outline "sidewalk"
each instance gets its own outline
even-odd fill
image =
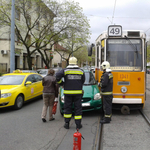
[[[147,77],[146,88],[146,97],[145,106],[143,110],[143,111],[150,120],[150,75],[148,74],[147,73]]]

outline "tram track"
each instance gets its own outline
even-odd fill
[[[100,117],[99,119],[99,124],[97,128],[97,140],[95,141],[98,141],[94,144],[96,145],[93,150],[103,150],[103,143],[102,145],[103,140],[103,136],[104,132],[103,134],[104,126],[104,125],[100,123]],[[141,110],[139,110],[139,112],[142,116],[149,126],[150,126],[150,120],[145,113]]]
[[[96,135],[95,144],[93,150],[102,150],[102,140],[103,128],[103,124],[100,123],[100,120],[102,117],[103,116],[99,117],[98,122],[97,131]]]
[[[145,113],[141,110],[139,110],[140,113],[148,124],[150,127],[150,120]]]
[[[100,124],[99,127],[99,140],[98,145],[96,150],[102,150],[102,140],[103,128],[103,124]]]

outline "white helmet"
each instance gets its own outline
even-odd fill
[[[74,57],[70,57],[69,60],[69,65],[77,65],[77,59]]]
[[[104,61],[101,65],[104,71],[104,69],[110,69],[110,63],[108,61]]]

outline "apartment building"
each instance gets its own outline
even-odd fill
[[[11,36],[11,30],[10,26],[2,26],[4,27],[0,27],[0,73],[3,73],[10,72],[10,50]],[[19,40],[18,35],[15,35],[15,69],[19,69],[24,70],[29,69],[28,64],[28,55],[27,50],[24,44]],[[35,69],[43,68],[46,66],[45,65],[42,58],[40,53],[37,51],[35,51],[30,57],[32,61],[31,62],[34,70]],[[25,4],[32,10],[34,10],[35,9],[37,13],[33,13],[28,16],[28,25],[33,24],[36,18],[37,20],[37,16],[39,13],[39,6],[38,4],[36,5],[35,1],[28,0],[28,4]],[[15,22],[17,25],[22,27],[20,32],[23,32],[24,29],[25,33],[23,36],[24,37],[26,33],[27,29],[26,25],[24,24],[25,20],[24,17],[21,12],[19,7],[18,5],[18,9],[15,10]],[[45,4],[44,8],[45,7],[46,12],[43,16],[43,21],[37,22],[34,28],[35,28],[34,31],[35,36],[37,34],[38,36],[39,28],[40,28],[44,26],[44,19],[46,19],[50,16],[52,16],[52,12]],[[49,65],[51,67],[55,66],[62,63],[63,60],[62,60],[60,55],[58,53],[54,52],[54,48],[53,46],[52,51],[53,59],[50,60]],[[27,37],[29,42],[31,43],[32,41],[32,34],[31,36],[29,31],[28,37]],[[30,47],[30,51],[32,51],[35,49],[35,45],[34,44]],[[50,59],[51,56],[50,51],[46,51],[47,55]],[[45,48],[49,48],[51,46],[47,44],[46,47],[42,47],[44,48],[40,50],[42,51]],[[12,0],[6,0],[7,2]],[[54,15],[53,13],[53,17],[55,17]],[[45,40],[43,43],[43,45],[45,41],[46,42]]]

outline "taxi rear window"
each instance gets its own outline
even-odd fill
[[[25,77],[24,75],[8,75],[6,76],[2,76],[0,79],[0,85],[18,85],[22,84],[23,81]]]

